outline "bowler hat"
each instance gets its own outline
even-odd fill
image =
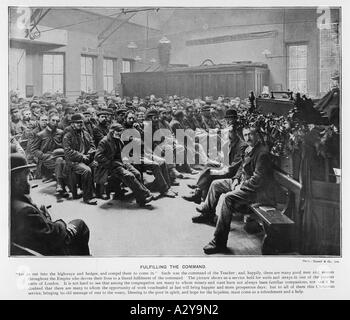
[[[147,118],[154,116],[158,116],[158,114],[157,110],[153,109],[149,109],[146,113],[146,118]]]
[[[223,117],[226,119],[230,119],[237,118],[237,114],[236,110],[232,109],[228,109],[226,112],[225,116]]]
[[[78,113],[77,114],[73,114],[71,118],[71,122],[77,122],[84,121],[84,118],[82,114]]]
[[[65,156],[64,151],[64,149],[62,148],[57,148],[59,149],[55,149],[52,153],[52,158],[63,157]]]
[[[27,168],[31,168],[36,166],[36,164],[29,164],[28,165],[26,157],[20,153],[11,153],[10,157],[11,167],[11,172],[16,172],[14,171],[22,170]]]
[[[120,115],[127,112],[128,110],[126,108],[123,107],[119,109],[116,111],[117,116],[118,115]]]
[[[110,130],[119,131],[123,131],[124,127],[120,124],[117,122],[113,122],[110,127]]]
[[[106,109],[102,110],[101,110],[97,112],[97,116],[106,115],[111,115],[111,111],[110,111]]]

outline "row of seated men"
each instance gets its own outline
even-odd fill
[[[85,119],[82,114],[72,112],[70,116],[69,125],[62,126],[62,120],[57,112],[50,112],[47,117],[47,123],[45,127],[45,113],[39,118],[39,126],[29,138],[27,154],[36,160],[39,168],[54,171],[57,182],[56,192],[65,192],[65,177],[70,176],[74,173],[81,179],[83,201],[88,204],[95,205],[94,193],[103,198],[103,188],[107,180],[111,178],[117,186],[122,182],[133,190],[137,202],[142,206],[155,199],[149,189],[144,185],[139,171],[131,164],[124,161],[121,156],[123,145],[121,135],[124,129],[132,127],[139,129],[142,133],[142,124],[134,121],[133,113],[123,112],[117,112],[115,121],[110,123],[110,113],[104,109],[98,113],[97,121],[93,123],[92,117]],[[256,199],[258,195],[265,194],[271,181],[271,166],[267,148],[260,142],[255,128],[250,127],[244,129],[240,138],[235,129],[230,130],[230,167],[217,169],[208,168],[201,174],[197,184],[194,197],[187,197],[187,200],[198,202],[198,193],[204,202],[197,210],[200,214],[193,218],[193,222],[210,222],[214,220],[218,199],[221,194],[225,194],[225,198],[219,215],[213,240],[204,248],[204,252],[210,254],[225,250],[227,241],[232,212],[243,203],[249,203]],[[141,170],[145,165],[152,170],[155,177],[155,184],[162,195],[173,197],[177,195],[171,189],[171,185],[176,183],[175,178],[181,176],[174,165],[166,164],[163,158],[149,158],[144,149]],[[151,121],[154,130],[162,126],[158,110],[148,110],[145,119]],[[184,120],[184,113],[180,110],[173,115],[172,126],[166,123],[172,129],[183,126]],[[237,117],[234,110],[228,110],[226,116],[228,124]],[[75,192],[71,185],[74,197],[79,197]],[[88,126],[89,122],[93,124],[89,132]],[[188,173],[192,171],[191,167],[187,166]],[[94,187],[94,177],[96,184]]]

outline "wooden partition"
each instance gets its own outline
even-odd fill
[[[154,72],[145,72],[121,73],[123,96],[136,96],[143,97],[152,94],[157,96],[172,95],[184,96],[191,98],[210,96],[216,97],[220,95],[234,97],[247,98],[250,91],[254,91],[255,95],[260,94],[264,85],[269,85],[269,71],[266,64],[252,63],[236,64],[194,67],[189,67],[170,69],[166,71]]]

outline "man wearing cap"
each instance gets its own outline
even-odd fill
[[[70,125],[70,121],[73,114],[74,116],[75,112],[73,108],[71,103],[65,108],[64,112],[64,116],[61,120],[59,124],[58,128],[65,131],[66,133],[66,127],[67,129]]]
[[[57,183],[56,184],[56,193],[64,193],[65,191],[64,175],[63,174],[65,164],[64,157],[64,152],[62,148],[63,130],[58,129],[59,117],[56,113],[50,113],[47,126],[43,130],[36,134],[31,145],[30,153],[37,159],[38,163],[38,168],[39,174],[43,172],[51,175],[55,173]]]
[[[95,146],[97,147],[100,141],[107,135],[109,131],[107,118],[110,113],[108,110],[102,110],[97,113],[98,119],[98,123],[93,129],[93,135]]]
[[[125,117],[127,110],[126,108],[122,106],[121,108],[116,111],[116,120],[118,123],[123,125],[124,121],[125,121]]]
[[[82,113],[85,119],[84,122],[84,127],[90,135],[91,136],[93,137],[93,130],[94,126],[95,126],[91,120],[92,118],[92,113],[88,109]]]
[[[33,101],[30,104],[30,109],[32,114],[31,117],[32,120],[37,121],[39,120],[41,112],[41,108],[39,104],[37,102]]]
[[[72,221],[67,224],[62,220],[52,221],[49,212],[45,206],[38,207],[32,201],[30,195],[30,185],[28,181],[30,171],[29,168],[36,165],[28,165],[24,156],[16,153],[10,155],[11,169],[11,229],[10,233],[11,245],[11,255],[20,255],[24,253],[17,248],[23,247],[44,255],[90,255],[88,243],[89,241],[89,230],[84,221],[77,219]]]
[[[124,128],[121,124],[116,122],[111,125],[109,132],[106,137],[103,138],[99,144],[95,156],[95,160],[98,164],[96,171],[96,175],[100,178],[95,182],[102,184],[107,181],[108,176],[110,176],[121,181],[133,191],[137,202],[141,207],[155,199],[150,192],[143,184],[141,180],[141,175],[131,164],[123,162],[122,155],[122,150],[124,145],[121,139],[121,135]]]
[[[211,220],[215,213],[221,194],[224,200],[219,208],[219,214],[213,240],[208,243],[203,249],[206,254],[212,254],[226,251],[226,247],[233,213],[237,212],[240,206],[256,202],[272,205],[274,204],[274,180],[271,160],[268,147],[260,141],[256,126],[248,126],[242,129],[242,134],[247,145],[242,154],[242,160],[237,171],[232,178],[217,180],[211,183],[206,199],[203,205],[196,209],[202,216],[201,221],[196,222],[203,222],[204,219]]]
[[[74,173],[81,176],[82,183],[83,199],[84,203],[91,205],[97,205],[97,201],[92,200],[93,198],[93,175],[92,170],[94,154],[96,150],[92,138],[86,130],[83,130],[84,122],[84,117],[80,114],[74,114],[71,119],[71,124],[70,128],[63,138],[63,145],[66,161],[69,168]],[[75,190],[74,181],[72,181],[71,186],[73,194],[73,198],[79,198],[79,196]]]

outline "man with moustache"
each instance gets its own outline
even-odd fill
[[[242,134],[247,146],[242,156],[242,163],[233,178],[216,180],[211,184],[208,194],[204,203],[200,208],[196,208],[203,216],[209,219],[215,215],[216,208],[219,199],[222,194],[224,195],[222,205],[219,209],[219,214],[213,240],[208,243],[203,249],[206,254],[212,254],[226,251],[228,236],[233,212],[243,205],[259,201],[258,202],[273,204],[274,200],[272,194],[273,190],[272,186],[274,182],[272,166],[268,148],[259,140],[256,126],[251,126],[243,128]]]
[[[94,165],[93,160],[94,154],[96,150],[92,138],[87,131],[83,129],[84,123],[84,117],[80,114],[74,114],[71,119],[71,125],[68,131],[64,136],[63,141],[63,145],[65,157],[68,167],[71,171],[81,177],[83,195],[83,202],[90,205],[97,205],[97,201],[93,199],[93,177],[92,168]],[[79,196],[76,192],[76,188],[73,186],[74,182],[73,180],[71,183],[73,198],[77,199]]]
[[[10,126],[10,131],[12,136],[15,136],[15,138],[19,139],[22,135],[25,132],[26,128],[21,120],[20,113],[17,105],[12,105],[10,108],[11,121]]]
[[[131,164],[124,162],[125,159],[122,158],[122,150],[124,145],[121,139],[121,135],[124,129],[122,125],[116,122],[111,125],[109,132],[106,137],[103,138],[99,144],[95,156],[95,160],[98,164],[95,175],[99,177],[98,183],[102,184],[107,181],[108,175],[112,178],[120,180],[122,182],[133,191],[137,203],[141,206],[143,206],[155,199],[154,198],[148,189],[142,184],[140,172],[134,168]]]
[[[108,124],[108,117],[110,114],[110,112],[106,110],[102,110],[97,113],[98,119],[98,123],[93,129],[93,137],[95,145],[96,146],[98,146],[99,142],[107,135],[109,131]]]
[[[28,250],[33,250],[38,253],[44,255],[90,255],[88,243],[89,241],[89,229],[83,220],[78,219],[71,221],[67,224],[62,220],[52,221],[48,209],[42,205],[39,209],[32,201],[30,194],[29,174],[30,172],[29,168],[36,165],[28,165],[24,156],[18,153],[14,153],[10,155],[11,171],[11,231],[10,235],[11,243],[11,255],[19,255],[28,254]]]
[[[64,193],[65,191],[64,175],[63,174],[65,164],[64,157],[64,152],[62,148],[63,130],[58,129],[59,117],[57,113],[53,112],[54,113],[50,113],[47,126],[41,131],[37,133],[34,137],[30,147],[30,153],[37,159],[38,163],[38,169],[37,169],[40,173],[46,171],[49,175],[55,173],[57,183],[56,184],[56,193]]]

